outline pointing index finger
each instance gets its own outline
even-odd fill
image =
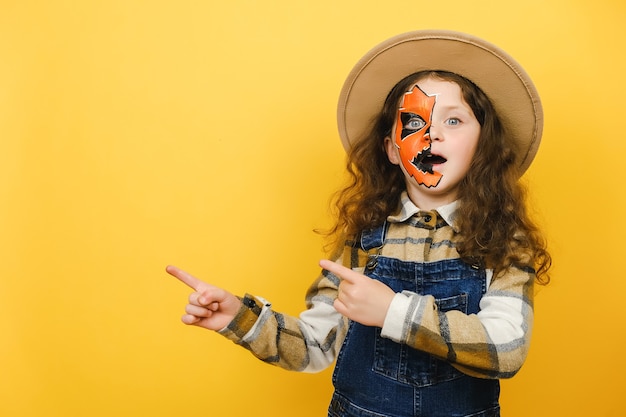
[[[181,269],[171,265],[166,267],[166,272],[179,280],[196,291],[201,281],[185,271],[181,270]]]
[[[328,260],[320,260],[320,266],[340,278],[348,281],[353,282],[354,280],[355,272],[348,268],[336,262]]]

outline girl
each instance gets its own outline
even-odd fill
[[[542,111],[538,96],[527,74],[504,51],[473,36],[445,31],[419,31],[400,35],[378,45],[359,61],[345,82],[338,109],[339,132],[348,154],[347,168],[351,181],[336,197],[337,221],[328,234],[334,249],[334,261],[321,260],[322,273],[306,294],[307,309],[297,318],[277,313],[265,299],[246,294],[242,299],[202,281],[171,265],[166,271],[193,288],[182,322],[220,332],[264,361],[291,370],[310,372],[322,370],[336,360],[333,382],[335,388],[328,416],[499,416],[499,378],[510,378],[521,368],[527,354],[533,319],[533,283],[546,283],[551,260],[541,236],[524,208],[524,193],[518,180],[536,153],[542,131]]]

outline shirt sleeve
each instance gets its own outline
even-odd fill
[[[458,311],[442,312],[438,310],[434,297],[406,291],[395,295],[387,314],[381,333],[382,336],[426,352],[449,362],[460,371],[472,376],[484,378],[509,378],[516,374],[524,362],[528,352],[533,320],[533,294],[534,272],[511,267],[507,273],[493,280],[480,302],[480,312],[468,315]]]
[[[334,309],[333,304],[337,294],[338,282],[337,278],[324,271],[309,289],[306,295],[306,310],[297,317],[282,314],[273,310],[271,304],[263,298],[247,295],[242,300],[242,307],[233,321],[218,333],[249,350],[258,358],[268,363],[290,370],[306,372],[319,372],[333,363],[347,331],[348,321]]]

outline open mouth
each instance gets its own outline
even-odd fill
[[[447,159],[439,155],[433,154],[429,151],[431,150],[429,149],[415,156],[415,157],[411,162],[416,168],[423,172],[433,174],[433,165],[441,164],[446,163]]]

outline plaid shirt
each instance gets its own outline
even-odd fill
[[[534,271],[512,268],[493,281],[491,271],[487,270],[487,291],[480,300],[480,313],[467,315],[459,311],[438,312],[433,296],[405,291],[396,294],[390,306],[381,332],[382,336],[429,353],[441,359],[450,361],[454,367],[471,376],[486,378],[510,378],[520,369],[527,355],[533,319],[533,295]],[[262,298],[246,295],[241,309],[233,321],[219,333],[248,349],[261,360],[290,370],[309,372],[320,371],[333,363],[341,347],[350,322],[333,308],[340,279],[327,271],[323,271],[306,293],[306,310],[297,317],[286,316],[273,310],[270,303]],[[455,238],[454,217],[456,202],[429,212],[434,228],[406,227],[426,213],[415,206],[405,193],[402,197],[399,213],[388,217],[390,225],[381,255],[414,262],[431,262],[459,257],[454,245]],[[342,260],[343,264],[360,272],[364,270],[367,254],[347,243]]]

